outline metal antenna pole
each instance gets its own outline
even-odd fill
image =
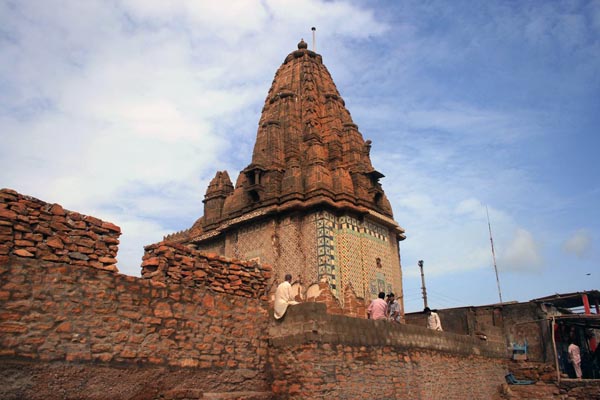
[[[316,27],[312,27],[311,30],[312,30],[313,48],[313,52],[316,52]]]
[[[419,260],[418,263],[418,265],[420,269],[422,284],[422,294],[424,302],[424,308],[428,307],[427,296],[425,282],[423,268],[423,260]]]
[[[503,305],[503,302],[501,292],[499,279],[496,261],[494,246],[492,235],[491,227],[488,209],[487,205],[486,204],[486,213],[488,222],[488,226],[490,238],[491,248],[493,259],[494,268],[495,272],[498,290],[499,296],[500,304]]]

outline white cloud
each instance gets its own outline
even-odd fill
[[[519,227],[515,232],[513,238],[508,244],[506,248],[501,250],[497,249],[499,269],[507,271],[530,271],[539,270],[543,262],[540,252],[540,247],[530,232]]]
[[[475,217],[480,219],[483,217],[485,209],[481,202],[475,198],[469,198],[464,200],[463,200],[458,203],[455,209],[455,213],[460,216],[467,217]]]
[[[327,27],[319,38],[364,38],[382,33],[386,27],[374,18],[373,13],[347,3],[322,1],[233,1],[224,6],[215,2],[126,0],[112,3],[91,0],[84,2],[20,2],[0,4],[0,45],[5,56],[0,59],[0,184],[48,202],[57,202],[69,209],[110,221],[122,227],[123,233],[118,258],[121,272],[138,275],[143,245],[159,241],[164,234],[190,226],[202,213],[202,198],[208,182],[217,170],[228,169],[232,178],[244,167],[240,162],[249,162],[261,106],[277,67],[303,35],[308,42],[311,24]]]
[[[562,246],[563,250],[568,253],[573,254],[579,258],[583,258],[589,254],[591,250],[592,244],[592,238],[590,232],[584,229],[580,229],[572,234],[569,238],[565,240]]]

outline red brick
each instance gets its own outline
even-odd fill
[[[49,211],[54,215],[60,216],[64,216],[66,214],[64,209],[63,208],[63,207],[58,204],[53,204]]]
[[[17,215],[14,211],[9,210],[5,208],[0,208],[0,219],[12,220],[16,219]]]
[[[5,333],[24,333],[28,331],[28,326],[27,328],[26,324],[14,322],[4,322],[0,323],[0,332]]]
[[[65,321],[63,322],[57,326],[56,331],[56,332],[63,333],[67,333],[72,331],[72,326],[71,322],[67,321]]]
[[[18,256],[31,258],[31,257],[35,256],[32,253],[24,249],[17,249],[12,253]]]
[[[156,317],[167,318],[169,318],[173,316],[173,314],[170,306],[168,303],[160,302],[155,305],[153,313]]]
[[[64,248],[64,244],[60,237],[56,236],[52,236],[54,237],[51,237],[46,240],[46,244],[50,247],[57,249],[62,249]]]
[[[120,234],[121,232],[121,228],[109,222],[103,222],[101,225],[101,227]]]
[[[84,351],[76,351],[72,352],[67,352],[66,357],[66,361],[72,362],[75,361],[88,361],[92,359],[90,352]]]

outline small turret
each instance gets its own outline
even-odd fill
[[[208,187],[203,201],[204,205],[204,226],[207,226],[219,221],[222,215],[223,207],[225,200],[233,191],[233,186],[227,171],[218,171],[215,176],[211,181]]]

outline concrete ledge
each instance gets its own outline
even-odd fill
[[[279,321],[273,321],[269,329],[269,344],[276,348],[301,345],[314,342],[358,346],[390,346],[401,349],[418,349],[464,355],[468,356],[472,355],[503,359],[507,357],[506,348],[501,344],[483,341],[473,337],[444,332],[433,331],[426,328],[412,325],[403,325],[395,324],[382,320],[375,321],[338,315],[327,314],[325,305],[321,303],[304,303],[289,307],[285,317]]]

